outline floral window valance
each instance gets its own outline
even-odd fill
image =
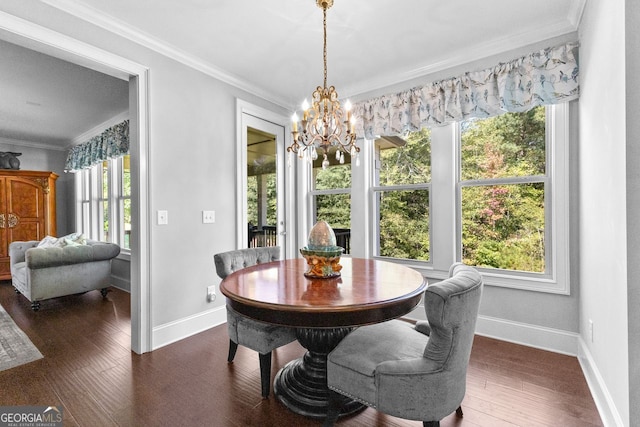
[[[492,68],[466,73],[460,76],[419,86],[400,93],[391,94],[354,104],[354,112],[358,118],[356,132],[368,139],[373,139],[377,136],[389,136],[475,117],[481,118],[499,115],[505,112],[522,112],[537,106],[570,101],[579,97],[579,74],[577,60],[577,43],[570,43],[542,50]]]
[[[86,142],[78,145],[71,148],[68,154],[65,166],[65,172],[71,172],[89,168],[107,159],[114,158],[128,154],[130,145],[129,134],[129,119],[113,126]]]

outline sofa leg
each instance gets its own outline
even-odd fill
[[[103,298],[106,298],[107,294],[108,294],[109,290],[108,288],[102,288],[100,291]]]
[[[459,406],[456,410],[456,415],[459,417],[463,417],[463,412],[461,406]]]
[[[16,288],[14,286],[14,290],[16,294],[20,294],[20,291]]]
[[[31,307],[34,312],[37,312],[39,310],[40,306],[40,302],[38,301],[34,301],[31,303]]]
[[[265,354],[259,353],[260,368],[261,374],[261,383],[262,395],[263,399],[267,399],[269,395],[270,387],[271,365],[271,352]]]
[[[440,422],[438,421],[424,421],[423,423],[423,427],[440,427]]]

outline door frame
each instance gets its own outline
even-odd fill
[[[130,153],[131,157],[132,191],[131,199],[132,207],[132,240],[130,268],[131,310],[131,350],[139,354],[152,351],[151,287],[149,250],[150,246],[149,193],[149,129],[148,116],[149,84],[148,67],[76,39],[4,12],[0,10],[0,39],[33,50],[119,78],[129,82]]]
[[[287,164],[286,145],[289,139],[290,123],[286,117],[240,99],[236,99],[236,126],[237,130],[236,141],[236,245],[238,249],[247,247],[248,236],[247,221],[247,128],[251,127],[273,133],[272,129],[261,129],[257,122],[261,121],[282,128],[276,133],[276,141],[278,196],[278,218],[277,222],[278,242],[282,249],[281,257],[288,258],[293,257],[293,239],[296,226],[293,205],[293,176]],[[284,230],[285,234],[281,234]]]

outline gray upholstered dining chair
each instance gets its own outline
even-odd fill
[[[481,276],[474,268],[458,263],[451,266],[448,279],[428,286],[424,295],[424,305],[428,321],[419,321],[415,326],[407,322],[396,320],[358,328],[345,337],[328,356],[327,377],[330,390],[349,396],[384,413],[406,419],[423,421],[424,426],[438,426],[441,419],[455,411],[458,416],[462,416],[461,404],[466,390],[466,373],[471,351],[483,285]],[[337,398],[330,399],[333,405],[325,425],[331,425],[337,416]]]
[[[270,387],[271,361],[271,352],[275,349],[296,340],[295,329],[266,323],[249,318],[235,311],[227,305],[227,318],[228,332],[230,340],[229,344],[228,363],[232,363],[239,344],[259,353],[262,397],[266,399],[269,395]],[[254,265],[274,261],[280,259],[280,246],[264,247],[243,249],[225,252],[214,255],[216,270],[219,277],[223,279],[233,272]]]

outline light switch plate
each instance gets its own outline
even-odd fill
[[[158,225],[167,225],[168,223],[168,211],[166,210],[158,210],[157,213],[157,221]]]
[[[206,224],[207,223],[215,223],[215,211],[202,211],[202,222]]]

